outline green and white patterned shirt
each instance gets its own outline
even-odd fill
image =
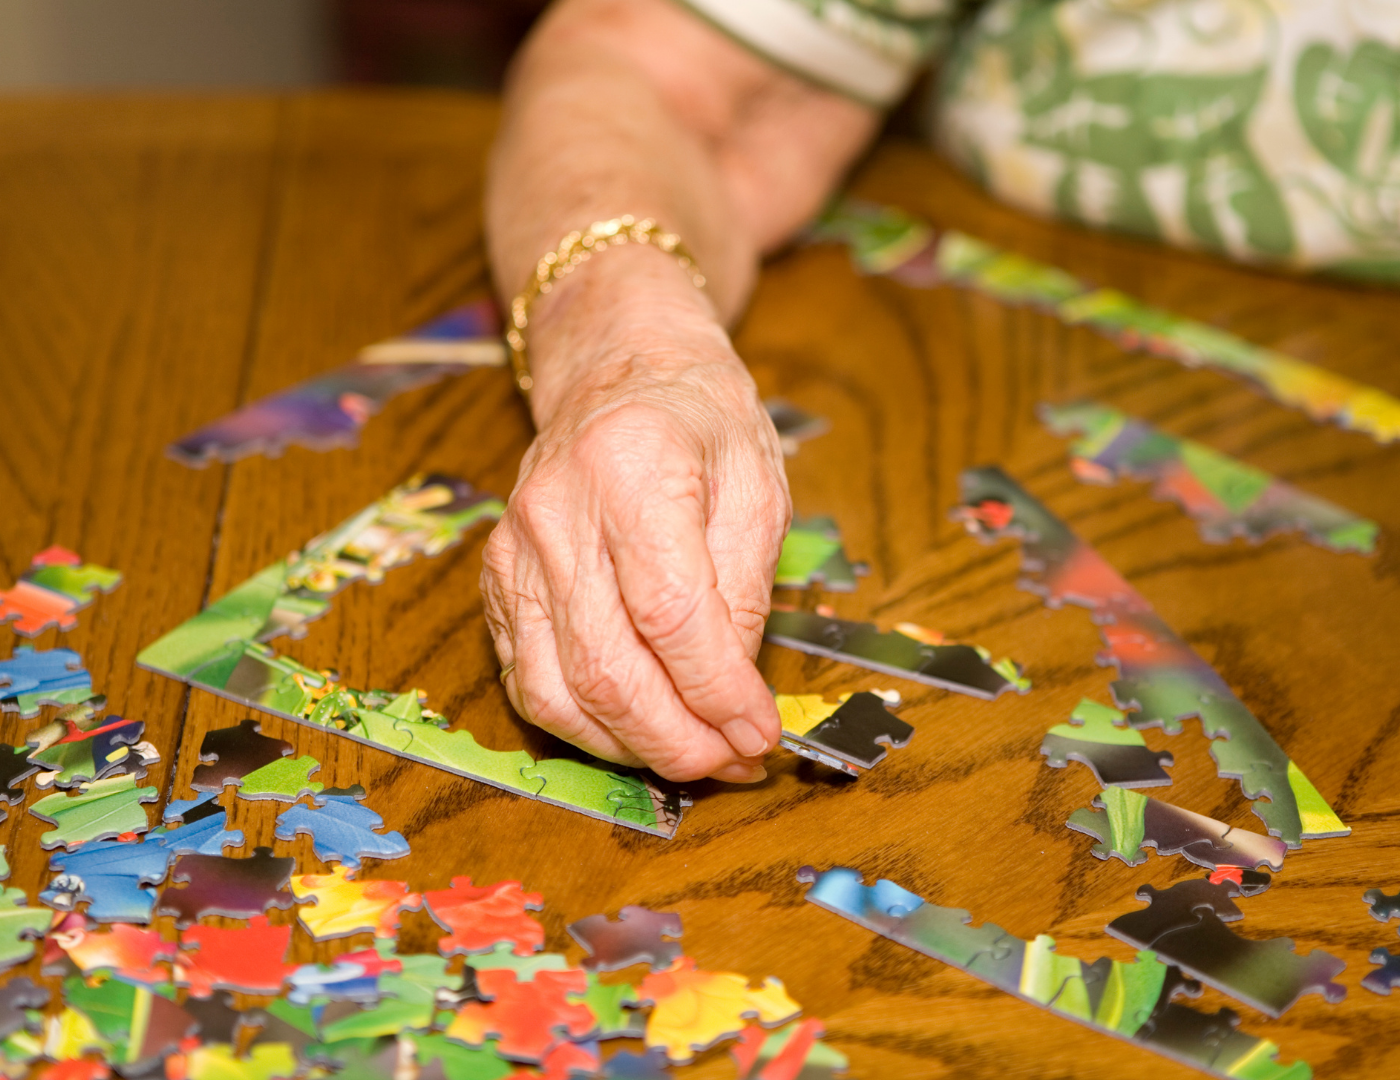
[[[1031,211],[1124,230],[1240,259],[1400,283],[1400,0],[683,0],[693,10],[782,66],[870,104],[887,107],[901,98],[924,63],[943,60],[930,132],[951,157],[996,195]]]

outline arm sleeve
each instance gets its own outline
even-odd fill
[[[966,0],[679,0],[685,6],[765,58],[805,78],[880,109],[891,106],[901,98],[919,69],[948,42],[957,11],[966,5]]]

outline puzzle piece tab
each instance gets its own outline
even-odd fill
[[[15,888],[4,888],[0,893],[0,972],[34,956],[35,946],[31,939],[42,935],[51,922],[51,915],[45,908],[27,908],[25,891]]]
[[[1197,864],[1213,870],[1225,865],[1253,869],[1264,864],[1279,872],[1288,848],[1283,841],[1243,830],[1120,787],[1109,787],[1093,799],[1093,808],[1076,809],[1067,822],[1068,827],[1099,839],[1091,851],[1099,860],[1115,856],[1131,867],[1146,861],[1148,846],[1164,857],[1178,853]]]
[[[1126,725],[1125,713],[1085,698],[1077,705],[1068,724],[1058,724],[1049,729],[1040,749],[1050,767],[1065,768],[1070,760],[1080,761],[1090,768],[1101,787],[1114,786],[1132,788],[1170,785],[1171,779],[1163,767],[1175,764],[1171,752],[1150,750],[1139,731]]]
[[[668,968],[681,955],[682,947],[677,940],[683,933],[679,914],[653,911],[644,907],[629,905],[620,909],[618,920],[611,920],[602,914],[593,915],[568,925],[566,930],[589,954],[582,964],[585,969],[596,971],[615,971],[637,963],[647,963],[654,971]]]
[[[1388,895],[1379,888],[1367,890],[1363,895],[1362,900],[1369,905],[1369,910],[1373,917],[1382,922],[1386,922],[1393,918],[1400,918],[1400,891],[1393,895]]]
[[[119,572],[92,564],[83,564],[80,557],[71,551],[55,546],[40,552],[34,556],[29,568],[10,590],[0,590],[0,624],[8,622],[16,633],[32,638],[53,625],[67,632],[77,625],[76,613],[91,604],[97,592],[110,593],[123,579]]]
[[[889,710],[888,701],[879,694],[863,691],[841,696],[839,703],[834,705],[823,701],[820,695],[776,695],[785,746],[793,742],[833,756],[852,766],[869,769],[884,759],[890,747],[901,748],[907,745],[914,733],[912,726],[894,716]]]
[[[309,779],[310,775],[320,769],[320,763],[308,754],[297,758],[287,757],[277,759],[243,776],[239,785],[237,797],[252,800],[272,800],[292,803],[309,794],[319,794],[324,788],[323,784]]]

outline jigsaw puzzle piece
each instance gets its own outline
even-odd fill
[[[568,925],[565,930],[589,953],[582,965],[585,969],[595,971],[614,971],[639,963],[647,963],[654,971],[669,967],[681,955],[682,947],[677,940],[683,933],[679,914],[653,911],[635,904],[621,908],[618,920],[610,920],[603,914],[592,915]]]
[[[27,977],[22,976],[11,980],[0,987],[0,1040],[8,1039],[11,1035],[21,1031],[35,1032],[39,1030],[41,1019],[38,1011],[49,1003],[50,993],[48,989],[37,985]]]
[[[636,1010],[640,1007],[634,987],[626,983],[603,983],[596,971],[588,971],[588,990],[582,996],[571,996],[570,1002],[586,1005],[593,1014],[597,1025],[592,1037],[601,1040],[617,1038],[643,1038],[645,1029],[644,1019]]]
[[[381,938],[397,937],[400,913],[404,910],[417,910],[421,904],[421,895],[409,892],[406,882],[353,879],[348,868],[336,865],[328,875],[294,875],[291,880],[292,893],[299,904],[298,917],[304,928],[318,941],[369,931]]]
[[[1386,922],[1393,918],[1400,918],[1400,891],[1393,895],[1387,895],[1380,888],[1367,890],[1363,895],[1363,902],[1368,904],[1371,915],[1379,921]]]
[[[1163,767],[1175,764],[1171,752],[1149,750],[1140,732],[1126,724],[1125,713],[1085,698],[1077,705],[1068,724],[1058,724],[1049,729],[1040,749],[1050,767],[1065,768],[1070,760],[1079,761],[1090,768],[1101,787],[1114,786],[1132,788],[1170,785],[1171,779]]]
[[[95,932],[80,924],[50,933],[52,938],[86,978],[98,973],[109,973],[124,981],[152,987],[170,983],[172,978],[170,967],[156,967],[173,963],[177,949],[176,943],[164,941],[157,930],[146,930],[127,924],[117,923],[106,932]]]
[[[1387,997],[1394,986],[1400,985],[1400,953],[1394,954],[1384,947],[1378,947],[1370,954],[1369,962],[1374,965],[1379,965],[1377,969],[1366,974],[1361,981],[1362,986],[1373,992]]]
[[[795,517],[784,539],[775,573],[774,587],[807,588],[817,583],[831,591],[855,591],[857,575],[869,574],[868,566],[863,563],[851,563],[846,556],[839,530],[834,520],[828,517]]]
[[[411,1037],[416,1050],[420,1080],[506,1080],[511,1077],[531,1075],[518,1073],[512,1065],[499,1057],[490,1046],[477,1049],[465,1047],[440,1034],[415,1034]]]
[[[811,612],[775,609],[769,617],[765,630],[765,640],[794,649],[991,701],[1006,690],[1026,691],[1030,684],[1020,680],[1019,668],[1007,661],[994,663],[986,651],[967,644],[928,644],[897,630],[884,634],[873,624],[847,621]]]
[[[210,855],[222,855],[227,849],[242,847],[245,841],[243,831],[227,829],[227,811],[218,801],[218,793],[203,793],[193,800],[172,800],[167,806],[163,816],[164,825],[152,831],[147,837],[147,843],[156,843],[175,855],[193,854]]]
[[[1264,864],[1278,872],[1288,847],[1280,840],[1252,833],[1123,788],[1111,787],[1101,792],[1093,801],[1093,809],[1078,809],[1068,818],[1067,827],[1099,839],[1091,851],[1099,860],[1115,856],[1131,867],[1147,860],[1146,848],[1151,847],[1164,857],[1179,853],[1194,863],[1212,870],[1225,866],[1253,869]]]
[[[437,924],[451,933],[439,940],[438,949],[443,956],[492,952],[501,944],[508,944],[517,955],[526,956],[538,951],[544,944],[544,928],[526,912],[542,910],[543,900],[539,893],[526,893],[519,881],[505,881],[483,887],[473,886],[469,876],[452,877],[449,889],[424,892],[421,897],[428,912]]]
[[[71,848],[79,844],[129,833],[135,834],[147,831],[150,827],[147,815],[141,804],[155,802],[159,796],[155,787],[136,788],[136,776],[129,774],[102,779],[82,785],[77,793],[54,793],[29,806],[30,813],[56,827],[40,836],[41,846],[47,850],[60,846]]]
[[[43,770],[37,782],[40,788],[55,786],[64,789],[101,779],[115,772],[133,773],[138,779],[145,777],[145,767],[159,761],[159,756],[149,744],[140,742],[145,728],[144,722],[109,715],[102,719],[66,720],[60,719],[36,729],[26,738],[31,750],[29,761]]]
[[[28,746],[16,747],[0,744],[0,799],[12,805],[22,803],[26,796],[24,789],[16,785],[38,772],[38,767],[29,761],[30,748]],[[0,804],[0,821],[5,813],[4,807]]]
[[[288,842],[300,834],[311,835],[315,856],[323,862],[338,862],[353,870],[360,867],[362,858],[395,859],[409,854],[409,845],[399,832],[379,833],[385,822],[378,814],[352,797],[328,796],[322,792],[314,809],[298,803],[277,818],[275,837]]]
[[[237,784],[247,775],[294,752],[292,745],[286,741],[262,735],[258,720],[248,718],[234,726],[213,730],[205,734],[200,746],[199,759],[201,763],[195,768],[190,784],[196,791],[218,793],[228,784]]]
[[[505,969],[478,972],[477,983],[483,1001],[471,1001],[460,1008],[445,1032],[446,1036],[471,1047],[481,1047],[488,1038],[496,1038],[496,1053],[511,1060],[538,1063],[562,1040],[587,1037],[597,1024],[592,1013],[585,1005],[569,1003],[568,997],[586,993],[588,981],[586,973],[580,970],[540,971],[529,981],[518,981],[515,972]]]
[[[32,638],[55,624],[62,631],[72,630],[77,624],[76,612],[90,605],[97,592],[110,593],[120,583],[122,576],[119,572],[92,564],[83,564],[80,557],[71,551],[55,546],[35,554],[29,568],[10,590],[0,590],[0,624],[10,621],[13,631]]]
[[[405,335],[367,346],[359,352],[357,360],[244,406],[170,444],[165,453],[174,460],[197,469],[215,460],[231,462],[255,453],[277,458],[287,445],[302,445],[318,451],[355,446],[362,425],[393,396],[456,374],[474,366],[499,366],[505,362],[505,347],[500,335],[499,316],[490,300],[459,307]]]
[[[1232,880],[1218,884],[1192,878],[1161,892],[1148,885],[1138,889],[1137,897],[1150,903],[1147,909],[1121,916],[1106,927],[1109,934],[1134,946],[1153,951],[1188,974],[1277,1018],[1305,993],[1321,993],[1330,1004],[1342,1000],[1347,989],[1331,980],[1345,967],[1345,962],[1320,949],[1303,956],[1295,953],[1292,939],[1281,937],[1262,942],[1240,937],[1223,924],[1243,917],[1232,899],[1242,894]]]
[[[196,1020],[186,1009],[150,987],[129,984],[118,978],[92,979],[69,977],[63,983],[64,998],[73,1014],[75,1031],[86,1029],[74,1042],[99,1040],[107,1045],[104,1056],[127,1080],[163,1075],[165,1058],[180,1047],[196,1028]]]
[[[848,1065],[847,1057],[820,1041],[825,1032],[824,1024],[815,1017],[791,1023],[775,1031],[765,1031],[760,1025],[750,1024],[741,1031],[738,1041],[728,1052],[735,1062],[739,1080],[835,1080],[846,1073]]]
[[[197,924],[183,931],[174,967],[175,983],[188,988],[192,997],[207,998],[220,989],[255,995],[274,996],[280,994],[283,983],[296,967],[283,962],[291,938],[292,926],[269,926],[266,916],[259,915],[250,919],[246,927],[226,928]]]
[[[396,958],[385,959],[372,948],[338,955],[331,965],[303,964],[290,975],[287,1000],[296,1005],[309,1006],[318,999],[347,1000],[368,1004],[376,1002],[382,997],[378,979],[383,973],[397,974],[402,972],[402,963]]]
[[[42,935],[51,923],[51,914],[43,908],[30,908],[26,906],[26,897],[23,890],[15,888],[4,888],[0,893],[0,972],[34,956],[35,946],[30,938]]]
[[[826,418],[806,412],[782,397],[765,398],[763,404],[777,432],[784,455],[790,457],[796,455],[802,442],[821,435],[830,430],[830,423]]]
[[[1300,531],[1316,544],[1341,551],[1374,552],[1379,526],[1323,499],[1308,494],[1262,471],[1192,440],[1173,437],[1148,424],[1099,403],[1083,401],[1062,405],[1041,405],[1041,418],[1055,434],[1083,433],[1071,448],[1073,472],[1085,482],[1110,483],[1124,477],[1153,481],[1153,497],[1174,502],[1199,523],[1200,536],[1208,542],[1225,543],[1238,536],[1256,543],[1277,532]]]
[[[523,783],[539,785],[534,794],[538,800],[566,807],[606,821],[626,824],[669,837],[679,822],[682,807],[690,803],[683,793],[662,789],[642,774],[620,766],[595,760],[581,761],[570,758],[553,758],[537,761],[520,771]]]
[[[186,1056],[186,1080],[279,1080],[296,1075],[298,1066],[294,1050],[288,1043],[257,1043],[243,1056],[237,1056],[231,1046],[220,1044],[203,1044],[192,1049]]]
[[[841,696],[839,703],[828,711],[818,695],[776,695],[785,738],[805,744],[821,752],[829,753],[848,764],[869,769],[885,758],[889,747],[901,748],[907,745],[915,729],[889,712],[888,702],[883,695],[865,691]]]
[[[536,763],[526,751],[496,751],[482,747],[467,730],[445,730],[432,722],[397,719],[394,725],[395,731],[408,738],[400,753],[509,790],[534,794],[539,786],[522,782],[522,772]]]
[[[48,867],[58,874],[38,897],[41,902],[59,911],[74,911],[80,903],[87,901],[87,919],[106,923],[148,923],[152,916],[156,895],[149,886],[163,881],[173,856],[152,833],[144,842],[126,841],[99,841],[80,845],[75,851],[54,853]]]
[[[272,800],[292,803],[309,794],[319,794],[324,788],[323,784],[309,779],[310,775],[320,769],[320,763],[309,754],[297,758],[287,757],[278,759],[243,776],[236,797],[252,800]]]
[[[293,905],[293,896],[285,890],[295,866],[295,858],[275,858],[270,847],[257,847],[250,856],[242,858],[195,854],[181,856],[175,866],[170,884],[161,892],[158,914],[176,916],[176,928],[186,928],[208,914],[237,919],[246,919],[274,908],[284,909]]]
[[[653,1005],[647,1020],[645,1040],[648,1048],[663,1048],[672,1064],[688,1064],[697,1053],[741,1032],[749,1019],[756,1019],[762,1026],[773,1027],[793,1019],[802,1010],[786,993],[781,981],[769,976],[759,988],[751,988],[745,975],[697,970],[694,959],[682,956],[666,969],[649,973],[636,989],[639,1002]]]
[[[22,720],[37,716],[41,705],[62,706],[81,703],[93,698],[90,675],[83,666],[79,654],[69,649],[34,650],[31,646],[18,646],[9,659],[0,662],[0,710],[18,712]]]

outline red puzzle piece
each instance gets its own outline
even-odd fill
[[[250,919],[247,927],[228,929],[203,925],[192,926],[181,934],[181,950],[175,960],[176,984],[189,987],[192,997],[210,997],[216,989],[227,989],[257,995],[276,995],[295,966],[283,962],[292,934],[292,926],[270,926],[265,915]]]
[[[168,983],[171,978],[169,970],[156,964],[175,960],[176,943],[163,941],[158,931],[142,929],[128,924],[115,923],[107,933],[92,932],[82,916],[75,913],[50,932],[50,939],[58,944],[85,976],[101,971],[110,971],[123,980],[150,986]]]
[[[596,1018],[586,1005],[568,1003],[567,996],[585,993],[588,984],[587,975],[583,970],[538,971],[529,982],[517,982],[514,970],[494,969],[478,972],[476,978],[478,991],[488,1002],[470,1002],[461,1008],[445,1034],[473,1047],[483,1045],[489,1036],[498,1038],[496,1051],[505,1058],[538,1063],[564,1038],[581,1038],[591,1033],[596,1026]]]
[[[526,910],[540,910],[543,905],[541,893],[525,893],[519,881],[504,881],[485,887],[472,886],[470,877],[461,876],[452,878],[449,889],[426,892],[421,895],[433,919],[451,934],[439,940],[438,947],[443,956],[491,952],[498,943],[512,943],[515,955],[528,955],[540,949],[544,942],[544,929],[536,920],[526,914]]]

